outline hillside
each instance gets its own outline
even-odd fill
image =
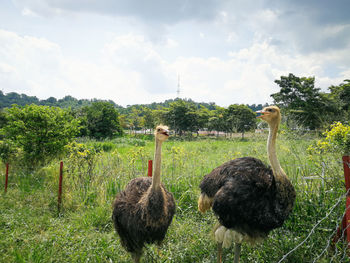
[[[77,99],[69,95],[66,96],[61,99],[57,99],[54,97],[49,97],[48,99],[42,100],[39,99],[35,96],[29,96],[25,94],[19,94],[15,92],[12,92],[4,94],[1,90],[0,92],[0,109],[11,107],[11,105],[16,104],[20,106],[24,106],[29,104],[33,104],[45,106],[54,106],[62,108],[68,108],[70,107],[74,109],[79,108],[86,106],[90,106],[93,102],[100,101],[106,101],[110,103],[115,107],[116,107],[121,114],[126,114],[130,112],[130,109],[134,108],[139,109],[144,108],[148,108],[153,110],[158,109],[163,107],[168,108],[170,104],[181,99],[177,98],[165,100],[164,102],[155,102],[148,104],[141,104],[127,105],[127,107],[120,106],[111,100],[87,99]],[[193,104],[198,108],[204,107],[210,110],[214,110],[218,105],[214,102],[196,102],[191,99],[182,99]],[[254,111],[262,109],[263,105],[261,104],[254,104],[250,105],[246,105]]]

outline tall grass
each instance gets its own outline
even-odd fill
[[[0,262],[130,262],[130,257],[122,248],[118,238],[113,229],[111,219],[111,207],[114,197],[133,178],[147,175],[147,160],[153,159],[154,145],[153,140],[145,140],[128,138],[105,142],[84,142],[88,149],[98,149],[92,159],[78,153],[65,159],[63,210],[57,215],[58,162],[54,162],[33,174],[23,174],[18,170],[10,170],[8,194],[0,193]],[[322,221],[308,240],[287,258],[284,262],[311,262],[315,259],[319,262],[346,262],[342,246],[339,242],[335,253],[325,248],[344,211],[344,204],[338,206],[330,216],[322,220],[330,209],[344,192],[341,157],[332,155],[323,156],[309,155],[306,150],[312,139],[281,136],[277,149],[281,164],[291,179],[297,191],[297,201],[293,212],[282,228],[274,230],[268,239],[254,247],[243,245],[242,262],[276,262],[306,238],[317,222]],[[222,163],[231,159],[246,156],[254,156],[267,162],[266,135],[252,136],[248,140],[232,139],[225,140],[205,139],[190,141],[168,140],[163,147],[162,181],[173,194],[177,203],[177,212],[161,248],[151,245],[145,251],[143,262],[216,262],[216,245],[210,234],[216,220],[212,212],[202,215],[197,210],[197,199],[200,192],[198,186],[203,176]],[[224,260],[228,262],[233,261],[232,249],[226,249],[224,253]],[[102,144],[108,145],[104,150]],[[0,186],[3,190],[3,179]]]

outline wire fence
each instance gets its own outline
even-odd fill
[[[297,249],[303,245],[309,240],[316,230],[324,220],[326,220],[343,201],[348,194],[350,190],[348,190],[344,195],[340,196],[336,202],[329,210],[324,217],[317,222],[312,228],[306,238],[304,239],[291,250],[282,257],[278,262],[279,263],[285,261],[290,254],[294,253]],[[329,249],[332,242],[337,232],[337,228],[335,228],[335,229],[327,239],[326,245],[324,249],[322,251],[313,261],[313,262],[317,262],[327,251]],[[346,228],[341,231],[341,235],[338,241],[337,242],[341,241],[346,231]],[[341,223],[343,218],[345,214],[345,211],[337,221],[340,225]],[[344,255],[346,254],[346,250],[344,250]],[[332,245],[336,247],[336,243]],[[350,210],[350,207],[346,208]],[[346,226],[350,228],[350,225]],[[332,262],[333,256],[330,262]],[[342,260],[344,257],[343,255]]]
[[[337,227],[342,225],[342,221],[346,213],[345,202],[350,190],[344,189],[344,180],[339,177],[339,166],[343,162],[322,160],[318,164],[317,169],[304,162],[285,165],[285,169],[291,174],[298,175],[308,175],[294,178],[294,182],[299,192],[299,206],[306,206],[302,209],[319,209],[320,214],[313,214],[317,220],[314,224],[306,226],[308,230],[303,234],[303,238],[297,238],[288,248],[276,262],[293,262],[293,255],[299,254],[302,249],[304,254],[312,254],[307,262],[349,262],[348,245],[344,240],[348,226],[340,230],[340,235],[337,240],[333,239],[337,234]],[[110,202],[118,192],[122,190],[130,179],[141,176],[147,176],[147,163],[152,156],[139,150],[124,160],[119,154],[110,154],[107,159],[95,159],[88,164],[84,158],[82,163],[77,159],[68,160],[64,170],[65,178],[63,183],[64,187],[63,202],[66,207],[82,201],[86,204],[90,202]],[[198,188],[198,183],[204,174],[208,173],[212,167],[216,167],[218,160],[209,164],[202,160],[197,160],[192,170],[187,168],[186,159],[191,158],[191,153],[181,152],[181,149],[172,149],[173,157],[163,167],[165,185],[174,195],[180,209],[189,203],[195,203],[199,192],[191,190]],[[54,178],[49,185],[52,189],[58,188],[58,169],[49,167],[45,172]],[[320,243],[315,251],[313,245],[314,239],[320,239],[320,232],[324,231],[325,226],[328,228]],[[328,200],[326,204],[315,204],[316,199]],[[18,178],[30,184],[21,174]],[[297,214],[301,209],[297,208],[293,213]],[[97,185],[102,192],[96,193]],[[55,170],[56,176],[48,170]],[[292,220],[298,221],[297,215]],[[12,180],[12,186],[17,185]]]

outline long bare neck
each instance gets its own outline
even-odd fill
[[[269,134],[267,144],[267,151],[269,159],[274,175],[277,179],[281,177],[286,177],[286,175],[280,165],[279,161],[277,157],[276,148],[276,143],[278,127],[279,127],[279,122],[275,123],[269,124]]]
[[[154,190],[159,189],[161,181],[160,179],[161,169],[161,153],[162,141],[156,139],[155,148],[155,154],[154,158],[155,160],[155,164],[154,173],[152,177],[152,187]]]

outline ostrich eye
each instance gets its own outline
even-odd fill
[[[275,111],[272,109],[267,109],[267,111],[271,112]]]
[[[158,132],[162,131],[160,130],[162,129],[157,129]]]

